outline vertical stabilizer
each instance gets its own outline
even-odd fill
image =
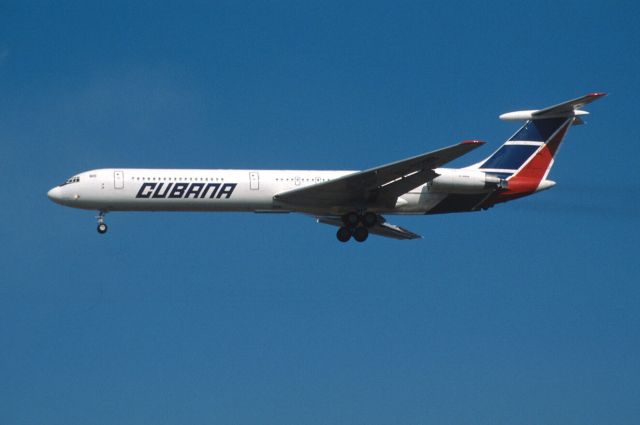
[[[605,93],[594,93],[540,110],[518,111],[504,114],[499,117],[506,120],[526,120],[525,124],[495,152],[490,157],[476,165],[478,169],[508,180],[508,189],[496,192],[483,203],[482,207],[486,207],[499,202],[503,202],[530,194],[553,186],[553,182],[548,181],[547,177],[554,163],[555,156],[571,125],[584,123],[580,117],[589,113],[578,108],[602,97]]]

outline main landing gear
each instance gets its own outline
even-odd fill
[[[338,240],[341,242],[347,242],[353,237],[358,242],[363,242],[369,237],[369,228],[373,226],[378,222],[378,218],[376,214],[371,212],[367,212],[363,215],[351,212],[346,214],[342,217],[343,225],[338,230],[336,235]]]
[[[102,211],[101,210],[96,218],[98,223],[97,229],[98,233],[103,234],[107,232],[108,228],[108,227],[104,221],[104,217],[106,213],[107,212]]]

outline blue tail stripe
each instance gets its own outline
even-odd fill
[[[498,169],[515,170],[521,167],[525,162],[540,146],[535,145],[503,145],[500,149],[487,160],[480,168],[483,169]]]
[[[559,129],[566,120],[566,118],[551,118],[549,119],[539,119],[528,121],[515,135],[511,137],[510,141],[538,141],[540,142],[545,141],[554,133]]]

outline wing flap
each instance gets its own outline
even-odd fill
[[[384,237],[400,240],[406,240],[421,239],[421,236],[402,227],[388,223],[384,217],[378,214],[378,223],[375,225],[369,228],[369,233]],[[322,216],[316,218],[319,223],[331,225],[338,227],[343,225],[342,218],[335,216]]]
[[[372,227],[369,229],[370,233],[385,237],[391,238],[399,240],[408,240],[421,239],[422,236],[408,230],[399,226],[385,222]]]

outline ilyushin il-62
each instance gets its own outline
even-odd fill
[[[501,146],[484,160],[464,168],[445,168],[447,163],[483,145],[481,141],[471,140],[398,161],[360,171],[287,170],[176,169],[114,168],[90,170],[75,175],[48,192],[48,197],[56,203],[70,207],[97,211],[97,231],[102,234],[107,231],[104,214],[121,211],[170,211],[300,213],[315,217],[317,222],[337,226],[337,239],[343,243],[353,239],[362,243],[371,234],[402,240],[421,238],[416,233],[388,222],[386,215],[432,214],[479,211],[551,188],[556,183],[548,179],[558,149],[571,126],[582,124],[584,115],[589,114],[581,108],[602,97],[605,93],[593,93],[543,109],[510,112],[499,116],[504,120],[524,121],[523,125]]]

